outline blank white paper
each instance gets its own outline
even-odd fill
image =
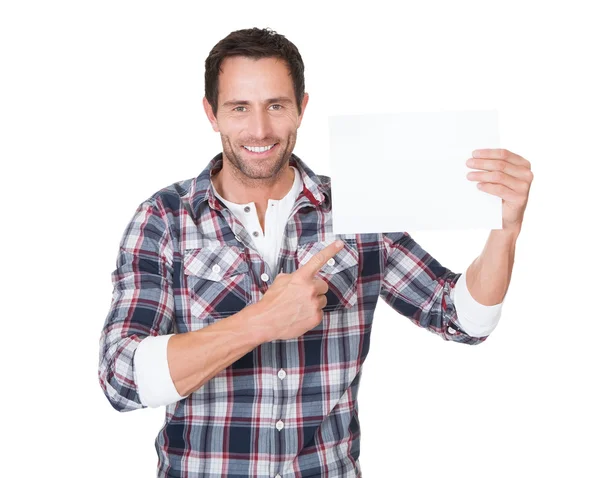
[[[476,182],[466,178],[467,172],[476,171],[465,164],[474,149],[500,148],[497,110],[477,111],[407,112],[391,114],[342,115],[329,117],[333,234],[375,233],[402,231],[476,229],[502,229],[502,199],[477,189]]]

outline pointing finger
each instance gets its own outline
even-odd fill
[[[303,278],[312,278],[330,258],[334,257],[343,247],[344,243],[340,240],[337,240],[310,258],[310,260],[296,270],[293,274],[301,276]]]

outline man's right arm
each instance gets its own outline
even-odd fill
[[[329,258],[334,256],[341,246],[331,244],[293,274],[279,274],[259,303],[249,305],[239,312],[198,331],[172,335],[146,338],[138,347],[135,357],[135,366],[140,397],[145,405],[155,407],[172,403],[184,398],[234,362],[261,344],[273,340],[297,337],[314,327],[322,320],[322,309],[326,304],[325,294],[328,288],[325,282],[320,279],[315,279],[314,275]]]
[[[175,335],[168,342],[167,354],[171,377],[175,387],[180,395],[187,395],[196,390],[213,377],[261,344],[271,340],[265,326],[259,322],[258,304],[253,304],[246,307],[239,312],[221,320],[201,330]]]
[[[153,201],[146,201],[137,208],[124,233],[119,246],[116,268],[112,274],[113,290],[111,305],[101,334],[98,376],[101,387],[112,406],[119,411],[127,411],[150,406],[155,407],[176,402],[199,387],[213,376],[269,338],[253,319],[257,311],[251,306],[202,330],[174,335],[169,333],[173,328],[174,315],[172,247],[167,224],[162,215],[163,209]]]
[[[184,333],[147,337],[139,344],[134,357],[134,367],[136,371],[136,380],[141,401],[145,406],[156,407],[170,404],[182,399],[199,388],[224,369],[261,344],[270,340],[263,326],[259,325],[257,321],[258,311],[255,303],[237,313],[200,330]]]
[[[174,315],[172,247],[167,226],[162,215],[162,209],[152,202],[144,202],[137,210],[122,239],[116,269],[113,273],[113,299],[100,339],[99,381],[108,399],[116,410],[126,411],[149,406],[155,407],[176,402],[199,388],[217,374],[264,342],[294,338],[317,326],[322,319],[322,309],[326,304],[327,283],[314,276],[325,263],[339,251],[343,243],[331,244],[292,274],[279,274],[260,301],[201,330],[178,334],[168,334],[173,328]]]

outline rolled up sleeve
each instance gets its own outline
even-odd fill
[[[380,297],[394,309],[417,325],[439,336],[445,340],[468,344],[478,344],[484,341],[488,336],[472,337],[461,327],[454,301],[451,293],[461,275],[444,267],[428,253],[406,232],[384,233],[383,238],[385,249],[385,265],[380,293]]]
[[[152,199],[139,205],[121,239],[115,269],[112,273],[113,290],[111,304],[100,337],[98,378],[103,391],[112,406],[118,411],[128,411],[146,407],[140,396],[134,362],[136,351],[140,343],[146,338],[171,333],[173,324],[174,304],[172,281],[173,250],[167,224],[162,211]]]
[[[455,305],[459,326],[471,336],[478,337],[489,336],[498,324],[501,316],[503,302],[493,305],[484,305],[477,302],[468,289],[466,281],[466,272],[460,275],[455,287],[451,289],[451,298]]]

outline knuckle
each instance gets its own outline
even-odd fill
[[[325,256],[323,252],[322,251],[318,251],[313,257],[313,258],[316,262],[320,263],[324,262]]]

